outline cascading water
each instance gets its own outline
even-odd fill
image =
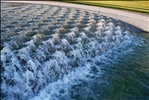
[[[115,63],[122,57],[132,52],[133,48],[137,46],[141,46],[146,40],[137,36],[136,32],[141,31],[136,28],[121,21],[117,20],[93,13],[81,10],[43,5],[28,5],[26,6],[12,9],[2,10],[1,23],[1,58],[2,68],[1,72],[2,77],[1,78],[2,82],[1,87],[2,94],[1,98],[5,100],[25,100],[29,99],[36,100],[76,100],[74,99],[80,100],[84,99],[85,100],[90,99],[96,100],[100,99],[105,100],[99,95],[95,95],[93,91],[86,87],[85,88],[85,93],[78,89],[78,94],[77,91],[77,87],[89,86],[88,82],[92,82],[95,78],[99,79],[104,72],[100,69]],[[101,83],[105,80],[100,79],[99,88]],[[79,94],[82,95],[82,97],[79,97]],[[91,95],[90,97],[86,95]]]

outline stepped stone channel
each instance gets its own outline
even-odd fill
[[[22,6],[18,6],[14,8],[6,9],[1,9],[1,63],[2,67],[1,69],[2,91],[1,98],[5,100],[27,100],[32,98],[37,95],[49,84],[63,78],[65,74],[66,76],[77,68],[82,66],[86,63],[92,61],[92,59],[98,56],[101,56],[107,52],[113,53],[115,48],[125,44],[125,45],[133,43],[134,35],[140,30],[126,23],[119,20],[104,16],[91,12],[77,9],[45,5],[27,4]],[[51,96],[49,100],[57,100]]]

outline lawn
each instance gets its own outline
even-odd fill
[[[76,3],[80,4],[84,4],[96,6],[106,7],[110,8],[119,9],[131,11],[144,13],[149,14],[149,1],[103,1],[97,0],[93,1],[85,0],[67,0],[64,2]]]

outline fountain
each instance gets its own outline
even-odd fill
[[[91,80],[95,77],[100,77],[101,73],[101,66],[105,66],[113,60],[118,58],[126,54],[131,51],[131,47],[140,45],[144,40],[136,36],[137,31],[129,28],[126,23],[118,20],[94,13],[76,9],[72,8],[59,7],[55,6],[41,5],[34,5],[28,4],[28,5],[20,7],[17,9],[9,9],[1,11],[2,15],[1,16],[2,21],[1,24],[1,39],[2,37],[1,58],[2,69],[1,71],[2,89],[2,93],[1,98],[5,100],[27,100],[25,99],[40,100],[44,99],[51,100],[72,100],[74,94],[70,94],[70,90],[76,85],[81,84],[82,80],[86,82]],[[94,100],[98,99],[95,96]],[[98,62],[98,66],[96,65]]]

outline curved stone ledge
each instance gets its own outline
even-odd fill
[[[85,5],[75,4],[67,3],[55,2],[47,1],[49,2],[45,1],[0,1],[3,2],[9,2],[26,3],[41,4],[45,4],[57,6],[68,7],[80,9],[83,9],[89,11],[95,12],[100,14],[106,16],[121,20],[128,23],[133,25],[145,31],[149,32],[149,16],[146,16],[133,13],[124,11],[116,10],[107,8],[99,7]]]

